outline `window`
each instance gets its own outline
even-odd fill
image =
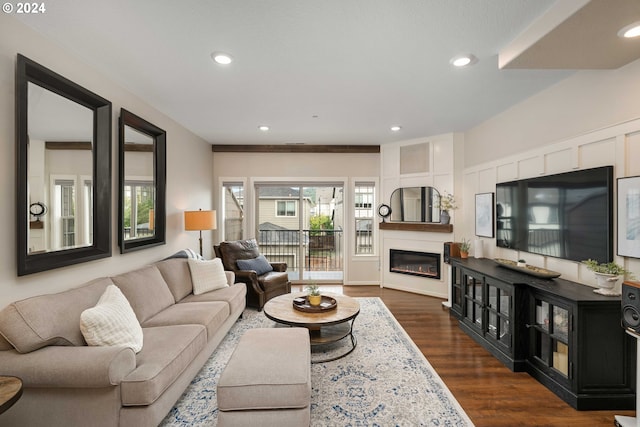
[[[244,187],[242,182],[225,182],[223,185],[223,202],[224,240],[228,241],[243,240],[244,198]]]
[[[374,201],[375,183],[367,183],[355,182],[354,199],[355,205],[354,209],[355,231],[355,252],[357,255],[362,254],[373,254],[374,250],[373,227],[374,213],[373,209],[374,205]]]
[[[292,200],[279,200],[275,202],[277,203],[276,210],[276,216],[296,217],[296,208],[297,202]]]
[[[75,182],[72,180],[57,179],[55,183],[56,196],[59,204],[60,234],[60,238],[59,247],[65,248],[75,246],[75,237],[76,233],[75,228]]]
[[[152,181],[126,181],[124,188],[124,218],[125,240],[130,239],[149,237],[154,235],[153,213],[155,205],[154,204],[155,197],[154,196],[155,187]]]

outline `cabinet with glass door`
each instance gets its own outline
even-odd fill
[[[551,280],[534,277],[503,268],[490,259],[452,259],[452,288],[459,287],[461,314],[458,318],[460,328],[478,343],[513,371],[525,371],[574,408],[580,410],[633,409],[635,404],[635,342],[620,326],[620,298],[596,294],[591,287],[559,278]]]
[[[486,307],[487,315],[487,323],[486,338],[502,351],[511,355],[513,346],[512,337],[512,322],[511,322],[513,286],[489,277],[485,278],[487,297],[487,303]]]
[[[484,278],[481,274],[467,270],[463,270],[463,314],[462,321],[480,335],[483,335],[484,329]]]
[[[570,338],[570,334],[572,319],[572,311],[570,305],[563,303],[559,300],[547,295],[532,291],[531,295],[529,319],[534,319],[534,323],[528,323],[526,327],[530,328],[529,362],[548,376],[566,387],[571,387],[572,371],[571,352],[573,348]]]
[[[451,306],[450,313],[458,319],[462,319],[463,305],[463,270],[456,267],[452,267],[451,272]]]

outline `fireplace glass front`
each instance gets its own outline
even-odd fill
[[[440,279],[440,273],[441,255],[437,253],[420,252],[392,249],[390,249],[390,272],[418,276],[435,279]]]

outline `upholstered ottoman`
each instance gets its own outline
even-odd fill
[[[310,369],[310,346],[309,333],[306,328],[266,328],[248,330],[241,338],[221,376],[217,386],[218,418],[218,425],[222,427],[227,426],[264,426],[293,427],[308,426],[310,422],[310,396],[311,392]]]

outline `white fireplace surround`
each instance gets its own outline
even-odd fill
[[[382,287],[390,288],[448,299],[448,288],[449,270],[443,262],[444,242],[451,241],[451,233],[412,232],[384,230],[382,234],[382,253],[389,254],[391,249],[418,252],[428,252],[440,255],[440,279],[396,273],[390,271],[390,256],[382,256]]]

